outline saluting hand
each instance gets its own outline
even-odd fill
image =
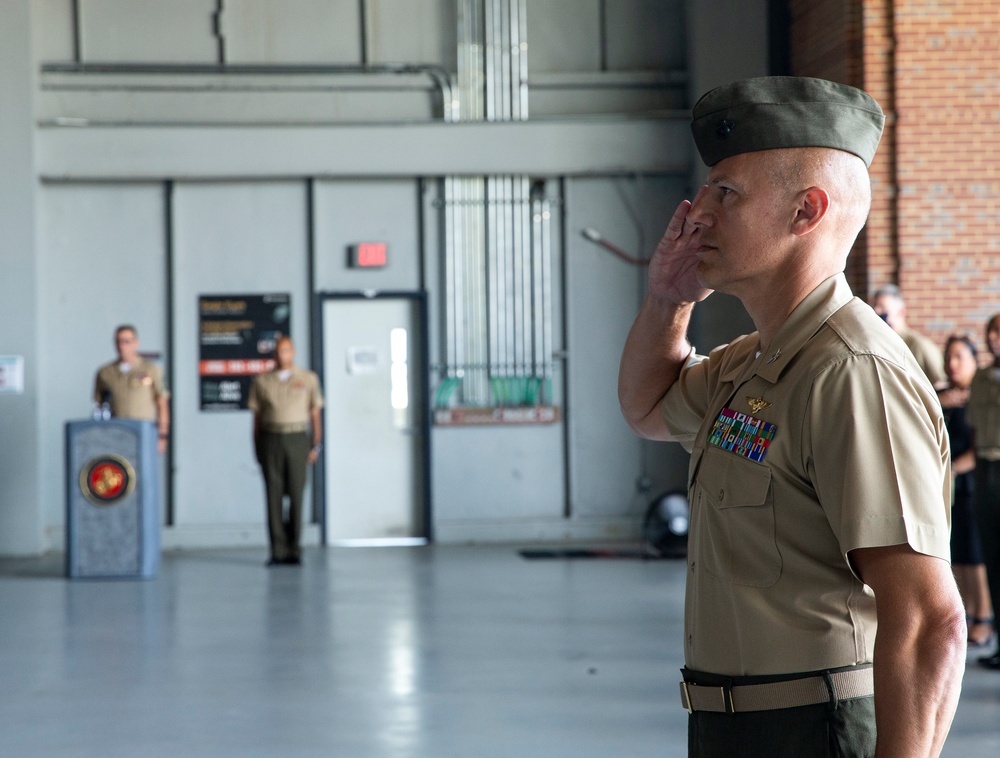
[[[649,263],[649,295],[676,304],[699,302],[709,296],[713,290],[704,287],[697,279],[698,253],[701,246],[700,227],[690,222],[687,217],[693,203],[684,199],[677,208]],[[702,186],[694,202],[707,190],[707,186]]]

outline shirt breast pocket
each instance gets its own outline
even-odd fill
[[[767,587],[776,583],[781,574],[782,562],[776,541],[775,518],[770,468],[748,461],[733,453],[710,446],[705,451],[696,479],[698,504],[700,508],[700,559],[705,570],[716,578],[734,584],[756,587]]]

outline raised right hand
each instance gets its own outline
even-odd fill
[[[705,287],[697,279],[698,253],[700,245],[700,228],[686,220],[693,203],[684,199],[676,209],[666,230],[650,260],[648,268],[649,280],[649,296],[676,304],[693,303],[703,300],[714,291]],[[703,186],[693,202],[698,200],[707,187]]]

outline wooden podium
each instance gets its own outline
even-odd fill
[[[148,578],[156,575],[159,561],[159,531],[157,430],[152,422],[121,419],[74,421],[66,424],[66,574],[72,578]]]

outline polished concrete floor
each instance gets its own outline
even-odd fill
[[[328,548],[307,550],[302,567],[265,568],[263,551],[248,549],[166,553],[155,580],[65,580],[60,556],[0,561],[0,756],[329,756],[349,758],[506,758],[619,756],[671,758],[685,755],[685,716],[677,697],[683,562],[632,558],[525,560],[515,547]],[[955,758],[996,758],[1000,753],[1000,674],[969,666],[959,716],[943,755]]]

